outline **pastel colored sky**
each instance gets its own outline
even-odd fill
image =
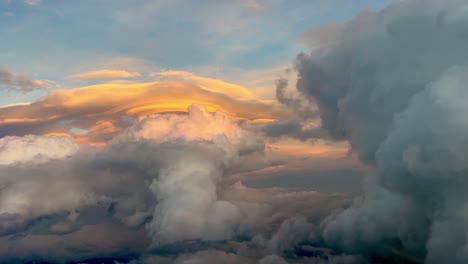
[[[468,105],[468,52],[468,0],[0,0],[0,263],[105,263],[152,264],[225,263],[229,264],[372,263],[468,263],[468,176]]]
[[[147,78],[151,73],[170,70],[186,71],[201,76],[224,80],[244,86],[248,89],[273,87],[273,82],[296,54],[307,48],[300,39],[301,34],[315,27],[326,24],[347,21],[364,9],[378,10],[387,5],[389,1],[379,0],[299,0],[295,1],[279,0],[247,0],[223,1],[207,0],[200,1],[98,0],[67,1],[61,0],[0,0],[0,30],[2,37],[0,44],[0,64],[15,73],[25,73],[30,79],[50,81],[52,87],[66,89],[81,86],[76,77],[88,72],[101,71],[121,71],[104,77],[107,81],[122,79],[135,81]],[[15,94],[1,91],[0,105],[36,100],[45,93]],[[95,75],[89,82],[104,80]]]
[[[129,124],[122,116],[133,118],[151,114],[186,110],[192,104],[202,104],[211,111],[221,110],[238,119],[246,119],[252,123],[266,123],[291,119],[294,114],[276,100],[275,81],[281,77],[296,78],[295,73],[287,72],[295,55],[302,51],[308,51],[333,36],[334,28],[351,19],[364,10],[379,10],[387,5],[389,1],[361,0],[299,0],[295,1],[279,0],[216,0],[197,1],[123,0],[75,1],[53,0],[0,0],[0,30],[2,37],[0,44],[0,72],[2,80],[0,94],[0,136],[30,134],[71,136],[81,144],[102,145]],[[306,143],[293,151],[296,156],[300,153],[317,153],[315,144]],[[281,152],[293,155],[286,145],[282,143]]]

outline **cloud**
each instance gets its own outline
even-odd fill
[[[280,257],[273,255],[269,256],[266,256],[259,261],[258,264],[289,264],[285,260]]]
[[[262,241],[262,237],[257,238],[257,243],[264,244],[263,246],[268,253],[273,254],[281,254],[289,250],[303,242],[309,241],[309,237],[314,230],[315,227],[310,223],[309,223],[303,218],[296,218],[292,217],[292,218],[287,219],[282,223],[277,231],[273,233],[270,239],[266,241]],[[254,237],[254,242],[256,239]]]
[[[155,77],[159,77],[164,80],[175,81],[185,81],[194,84],[198,85],[210,91],[217,92],[222,92],[222,93],[235,98],[255,98],[250,91],[242,86],[215,79],[203,77],[198,76],[192,73],[183,71],[176,71],[172,70],[170,71],[165,71],[151,74],[150,76]]]
[[[318,110],[317,106],[306,99],[296,91],[289,89],[289,83],[288,79],[282,78],[275,81],[276,89],[276,100],[293,112],[292,119],[286,120],[282,120],[268,124],[263,127],[263,131],[266,136],[274,139],[279,138],[295,138],[303,141],[311,139],[315,139],[324,138],[326,135],[321,127],[318,118]]]
[[[237,224],[240,220],[240,213],[238,208],[229,202],[217,199],[217,184],[223,176],[226,169],[237,163],[240,155],[254,151],[263,152],[263,145],[249,138],[253,136],[239,128],[234,120],[219,112],[209,113],[202,107],[194,105],[190,107],[187,115],[158,115],[150,117],[131,127],[120,136],[115,138],[116,145],[123,140],[150,140],[157,143],[165,154],[159,158],[158,177],[151,184],[150,188],[155,195],[159,203],[154,210],[152,222],[147,226],[155,243],[162,244],[194,239],[213,240],[229,239],[233,234]],[[176,143],[175,139],[182,143]]]
[[[259,1],[253,0],[241,0],[242,5],[247,8],[250,9],[255,10],[260,12],[264,12],[267,11],[267,8],[263,5],[258,2]]]
[[[19,73],[15,73],[5,68],[0,67],[0,88],[6,89],[8,91],[18,92],[23,94],[26,93],[47,88],[47,84],[43,81],[37,80],[30,80],[26,75]]]
[[[387,256],[393,254],[408,260],[429,263],[466,263],[468,259],[465,249],[467,245],[466,240],[459,236],[468,230],[464,212],[468,203],[468,198],[463,190],[467,187],[466,175],[468,160],[466,134],[468,121],[463,114],[467,109],[464,100],[468,97],[465,88],[468,58],[465,51],[466,35],[462,34],[468,26],[467,6],[464,1],[453,0],[444,2],[415,0],[395,2],[380,12],[364,12],[345,25],[337,41],[323,49],[315,50],[310,54],[299,54],[296,59],[296,68],[298,75],[297,90],[318,107],[322,127],[331,138],[348,140],[352,149],[364,163],[372,168],[373,179],[366,188],[365,195],[350,208],[328,219],[324,224],[324,240],[332,247],[345,251]]]
[[[41,2],[41,0],[24,0],[24,1],[27,5],[34,6],[39,5]]]
[[[52,159],[59,159],[64,158],[73,154],[80,148],[77,145],[67,138],[51,137],[45,137],[29,135],[23,137],[19,137],[11,136],[0,138],[0,166],[11,165],[28,162],[37,164],[45,162]]]
[[[2,160],[0,164],[0,184],[2,188],[0,194],[0,218],[2,222],[0,226],[0,234],[3,234],[20,230],[29,224],[29,222],[40,217],[47,216],[55,213],[70,212],[88,204],[94,204],[100,199],[79,180],[67,173],[67,169],[58,164],[63,163],[68,165],[68,158],[78,152],[79,147],[67,138],[34,136],[29,135],[22,137],[5,137],[0,139],[0,156]]]
[[[278,189],[257,190],[248,188],[239,183],[233,185],[228,182],[230,174],[248,172],[252,161],[262,162],[264,143],[249,131],[242,129],[234,119],[222,113],[211,113],[199,106],[192,106],[186,114],[169,113],[153,115],[142,119],[123,131],[109,144],[102,148],[79,147],[67,138],[38,136],[6,137],[10,147],[3,150],[10,156],[17,157],[11,146],[30,156],[21,162],[14,161],[0,167],[0,240],[8,244],[8,250],[0,250],[0,260],[6,262],[44,261],[58,263],[73,261],[92,262],[92,258],[138,258],[141,262],[165,259],[177,263],[223,258],[234,263],[255,263],[262,258],[266,249],[280,255],[294,247],[298,228],[289,228],[308,224],[287,220],[298,214],[320,219],[349,198],[342,196],[333,196],[311,192],[294,192]],[[268,243],[249,244],[248,240],[238,241],[239,236],[250,239],[261,233],[268,242],[271,232],[276,232]],[[246,245],[254,247],[254,252],[243,251]],[[239,252],[234,253],[228,249],[232,246]],[[308,233],[301,230],[300,237]],[[216,253],[205,252],[218,249]],[[175,252],[168,255],[163,252]]]
[[[288,120],[284,121],[280,121],[265,125],[263,131],[266,136],[273,138],[283,137],[286,136],[302,140],[322,138],[326,135],[323,132],[319,127],[315,126],[309,127],[305,127],[297,120]]]
[[[111,80],[126,79],[141,77],[141,74],[137,72],[131,72],[123,70],[97,70],[95,71],[91,71],[78,74],[72,75],[68,77],[70,79],[74,82],[91,82]]]
[[[183,256],[177,258],[174,262],[174,264],[192,264],[215,263],[223,263],[232,264],[249,263],[253,263],[246,258],[244,258],[235,254],[223,252],[224,251],[202,251],[195,254]]]
[[[0,237],[0,242],[4,245],[9,245],[0,249],[0,260],[4,263],[26,263],[30,261],[37,262],[59,263],[78,262],[91,263],[86,261],[100,255],[101,260],[107,258],[114,259],[125,258],[129,255],[138,253],[145,247],[146,239],[141,230],[133,230],[114,224],[107,225],[103,224],[97,224],[84,226],[78,231],[65,234],[31,234],[14,238],[10,237]]]
[[[314,28],[305,32],[299,36],[299,41],[304,44],[308,48],[313,50],[316,49],[325,48],[331,46],[338,41],[346,25],[345,23],[340,24],[339,22],[334,24],[328,24],[320,27]]]
[[[61,135],[66,133],[72,136],[70,129],[74,127],[86,132],[79,142],[94,144],[101,144],[106,142],[118,131],[128,126],[133,119],[157,113],[174,112],[186,112],[188,107],[194,103],[205,105],[210,111],[219,110],[227,113],[232,117],[254,121],[269,120],[286,117],[289,113],[276,105],[247,97],[233,97],[222,93],[223,86],[214,92],[214,86],[209,90],[197,85],[186,83],[154,83],[116,84],[103,84],[67,90],[55,90],[45,97],[33,103],[25,105],[16,105],[0,108],[0,135],[50,134]],[[101,130],[97,127],[101,123]],[[108,129],[103,129],[104,124]]]

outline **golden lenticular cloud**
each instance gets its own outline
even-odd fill
[[[122,84],[102,84],[67,90],[56,90],[49,95],[31,104],[15,105],[0,108],[0,136],[30,134],[55,135],[63,133],[74,134],[80,143],[100,144],[108,140],[118,131],[129,124],[130,119],[159,113],[176,112],[186,112],[188,107],[193,104],[203,105],[210,111],[222,111],[235,118],[256,122],[267,120],[276,120],[286,118],[289,114],[279,106],[254,99],[246,89],[239,86],[227,93],[222,90],[227,87],[221,85],[218,92],[212,84],[209,89],[189,83],[154,82],[150,83]],[[243,97],[241,89],[246,90]]]
[[[181,71],[170,70],[151,74],[150,76],[153,77],[169,81],[184,82],[198,85],[204,89],[210,91],[215,92],[219,92],[230,96],[236,98],[250,99],[254,99],[252,92],[239,85],[234,84],[226,82],[222,80],[204,77],[199,76],[189,72]]]

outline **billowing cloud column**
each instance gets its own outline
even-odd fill
[[[354,206],[335,217],[329,218],[324,228],[324,238],[329,244],[351,251],[370,252],[369,248],[382,249],[382,245],[408,250],[413,256],[424,258],[427,263],[468,263],[467,217],[468,197],[465,192],[468,185],[468,140],[467,93],[468,55],[466,49],[468,42],[468,17],[466,1],[411,0],[396,2],[380,12],[364,12],[345,26],[333,44],[309,55],[301,54],[296,61],[299,78],[296,89],[318,105],[323,128],[331,137],[347,140],[363,162],[373,167],[377,176],[374,183],[369,186],[365,197]]]
[[[115,139],[114,143],[131,140],[146,141],[150,144],[155,144],[154,148],[159,150],[156,159],[159,166],[155,166],[152,172],[155,177],[150,187],[158,201],[154,211],[152,221],[146,225],[156,244],[172,243],[179,241],[196,239],[211,240],[218,240],[227,239],[231,237],[237,226],[240,216],[240,210],[234,205],[226,201],[218,200],[217,186],[224,174],[225,170],[238,162],[240,155],[254,151],[263,151],[263,145],[252,139],[252,136],[238,127],[236,122],[221,112],[209,113],[202,107],[194,105],[189,108],[188,114],[160,114],[142,120]]]

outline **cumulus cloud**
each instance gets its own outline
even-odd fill
[[[414,0],[396,2],[379,12],[364,12],[345,25],[337,41],[322,50],[297,56],[296,65],[298,75],[297,90],[318,105],[322,128],[334,139],[346,139],[362,161],[373,168],[377,179],[368,187],[364,198],[349,209],[328,220],[324,225],[324,237],[327,243],[347,251],[386,254],[384,248],[392,248],[396,255],[411,256],[418,261],[422,259],[427,263],[467,263],[466,240],[460,236],[468,230],[464,213],[468,200],[463,190],[466,186],[467,143],[464,135],[468,130],[465,114],[467,93],[465,88],[468,58],[465,51],[468,39],[464,33],[468,26],[467,5],[464,1],[454,0],[444,2]]]
[[[288,79],[282,78],[275,81],[276,89],[276,99],[293,113],[293,118],[288,120],[282,120],[265,125],[263,129],[264,134],[268,137],[275,138],[285,137],[294,138],[305,141],[305,140],[322,138],[327,136],[321,128],[318,119],[318,111],[317,106],[306,99],[299,92],[290,89]]]
[[[47,137],[28,135],[23,137],[11,136],[0,138],[0,165],[14,165],[14,164],[31,162],[36,164],[45,162],[52,159],[60,159],[74,154],[79,148],[74,142],[67,138],[61,137]]]
[[[234,120],[220,112],[212,113],[207,112],[203,107],[195,105],[190,107],[187,115],[157,115],[144,120],[132,127],[115,139],[116,143],[125,140],[149,140],[165,151],[164,155],[158,158],[159,167],[157,174],[150,187],[158,202],[153,214],[153,221],[147,225],[155,243],[161,244],[194,239],[213,240],[219,240],[228,239],[232,236],[239,221],[240,213],[236,206],[226,201],[218,200],[217,195],[217,185],[223,176],[226,169],[236,164],[239,155],[243,152],[249,153],[253,148],[263,152],[263,145],[249,139],[246,131],[242,131]]]
[[[40,217],[46,216],[57,213],[70,213],[74,210],[88,204],[94,204],[100,199],[77,178],[71,177],[66,168],[56,165],[62,162],[66,163],[68,158],[77,152],[79,147],[68,138],[33,136],[29,135],[22,137],[5,137],[0,139],[0,156],[2,161],[0,165],[0,217],[1,221],[0,230],[1,234],[13,232],[20,230],[30,222]]]
[[[91,82],[111,80],[126,79],[141,77],[141,74],[137,72],[131,72],[123,70],[97,70],[95,71],[91,71],[77,74],[69,76],[68,78],[69,78],[74,82]]]
[[[263,131],[265,135],[272,138],[289,137],[295,138],[300,140],[317,139],[325,137],[326,135],[321,128],[316,125],[311,125],[307,126],[302,124],[299,120],[295,119],[290,119],[292,120],[280,121],[271,123],[264,126]]]
[[[299,36],[299,40],[302,44],[311,49],[316,49],[325,48],[331,46],[336,42],[339,41],[340,36],[342,32],[346,25],[347,24],[334,23],[336,24],[329,24],[316,28],[314,28],[305,32]]]
[[[33,80],[29,79],[26,75],[20,73],[16,73],[0,66],[0,88],[10,91],[22,93],[26,93],[47,88],[47,84],[43,81],[37,80]]]
[[[13,157],[9,163],[0,167],[0,240],[8,244],[8,250],[0,248],[0,261],[10,263],[33,261],[45,261],[55,263],[83,261],[109,257],[122,261],[137,258],[133,263],[205,263],[210,260],[231,263],[257,263],[266,255],[274,254],[280,256],[294,250],[295,244],[305,240],[309,232],[299,228],[312,226],[304,218],[296,217],[298,213],[321,220],[333,208],[342,206],[349,199],[345,196],[325,195],[314,192],[294,192],[278,189],[257,190],[248,188],[239,183],[233,185],[225,182],[231,173],[250,169],[249,164],[254,159],[262,159],[264,144],[256,135],[239,127],[236,120],[220,112],[211,113],[202,107],[194,105],[185,114],[156,114],[140,120],[117,136],[104,148],[79,147],[67,138],[38,136],[6,137],[1,140],[8,142],[8,147],[3,149],[5,157]],[[18,160],[18,150],[28,154],[24,160]],[[280,257],[271,257],[261,261],[281,261]]]
[[[81,236],[86,228],[97,223],[119,229],[133,228],[146,231],[156,249],[180,243],[192,243],[189,241],[228,241],[241,234],[246,234],[261,226],[258,220],[275,212],[276,205],[270,205],[268,210],[255,199],[247,203],[238,200],[243,194],[226,194],[229,188],[223,184],[224,177],[231,171],[241,172],[245,161],[261,157],[264,146],[262,141],[248,131],[239,127],[236,120],[220,112],[210,113],[203,107],[194,105],[184,114],[158,114],[140,120],[117,136],[108,146],[100,149],[79,147],[68,138],[39,136],[3,137],[1,152],[5,164],[0,167],[0,218],[0,239],[15,238],[15,243],[9,243],[12,250],[1,254],[1,259],[33,259],[51,261],[84,259],[108,254],[116,256],[124,253],[115,250],[129,242],[124,239],[116,244],[105,243],[100,247],[80,253],[87,246],[102,242],[101,234]],[[66,243],[70,248],[56,248],[48,255],[44,253],[44,248],[36,243],[40,239],[44,239],[46,245],[54,245],[62,239],[74,240]],[[144,252],[149,245],[146,241],[139,251]]]

